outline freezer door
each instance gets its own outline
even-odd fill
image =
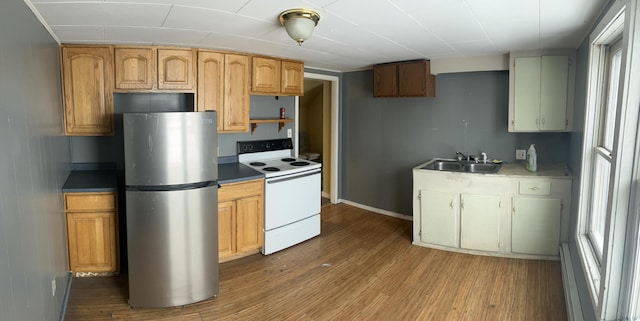
[[[184,305],[208,299],[218,293],[218,254],[217,185],[208,187],[188,190],[162,191],[156,192],[126,191],[126,215],[129,282],[129,304],[133,307],[167,307]]]
[[[200,182],[217,180],[217,145],[216,112],[172,112],[168,113],[123,113],[125,164],[125,177],[126,185],[133,186],[147,186],[188,184]]]

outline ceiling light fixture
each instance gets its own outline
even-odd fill
[[[284,26],[289,36],[300,45],[311,36],[314,28],[318,23],[320,17],[317,12],[307,9],[289,9],[281,13],[279,19],[280,23]]]

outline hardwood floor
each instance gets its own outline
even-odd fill
[[[73,282],[65,320],[162,320],[198,321],[205,320],[491,320],[566,320],[566,316],[559,262],[508,259],[452,253],[411,245],[411,222],[369,212],[343,204],[322,207],[322,235],[286,250],[265,257],[259,254],[220,265],[220,293],[216,298],[183,307],[160,309],[130,309],[127,304],[127,276],[99,278],[76,278]]]

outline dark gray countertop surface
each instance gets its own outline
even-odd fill
[[[264,178],[264,174],[261,173],[245,165],[238,163],[222,163],[218,165],[218,184],[225,184],[237,182],[254,179]]]
[[[63,187],[63,192],[67,193],[72,192],[117,192],[117,184],[115,171],[111,170],[72,170]]]
[[[77,165],[73,164],[72,170],[63,187],[63,192],[67,193],[72,192],[113,192],[117,191],[116,171],[112,169],[95,169],[98,168],[83,164]],[[218,163],[218,184],[224,184],[233,183],[248,180],[264,178],[263,174],[249,167],[231,159]]]

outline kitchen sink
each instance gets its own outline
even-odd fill
[[[460,162],[456,161],[440,160],[436,160],[436,161],[431,162],[422,168],[425,169],[443,171],[459,171],[463,166],[464,165]]]
[[[464,164],[463,171],[467,172],[476,173],[496,173],[499,169],[502,166],[498,164],[486,163],[469,163],[465,165]]]
[[[466,161],[460,161],[453,159],[445,159],[435,158],[429,162],[424,166],[420,169],[440,171],[457,172],[477,173],[488,174],[494,174],[498,172],[503,164],[483,163],[478,163]]]

